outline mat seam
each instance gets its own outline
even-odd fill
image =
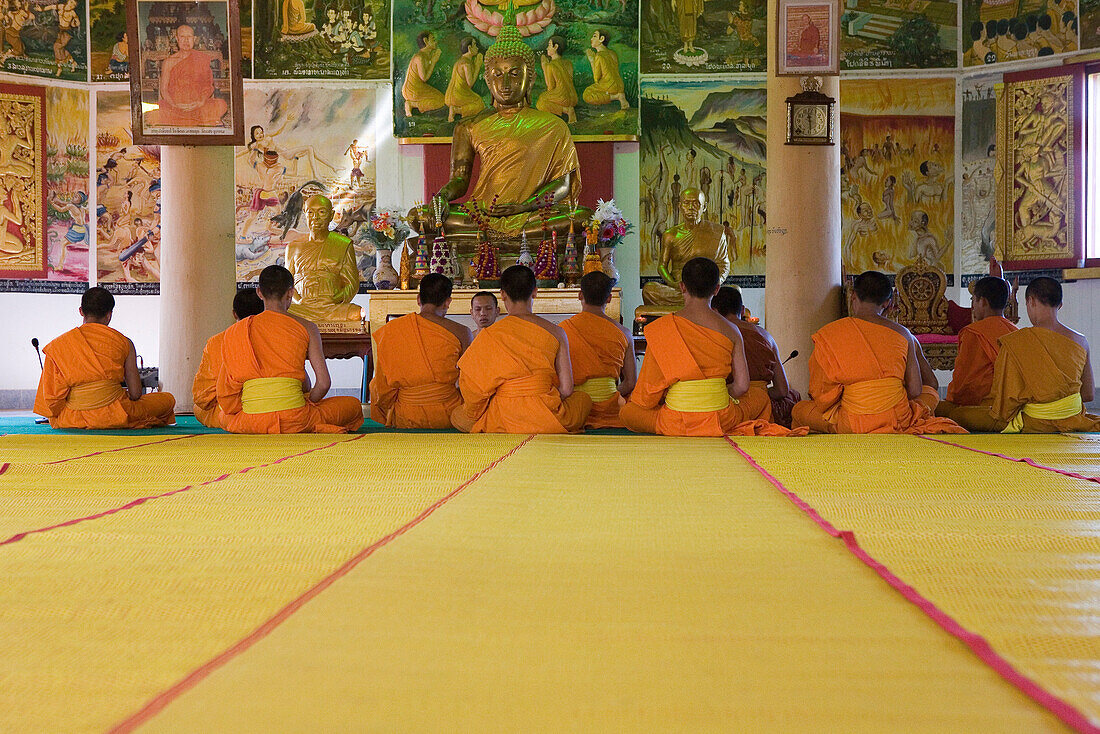
[[[42,462],[42,465],[53,465],[113,452],[123,451],[135,448],[141,448],[159,444],[170,441],[193,438],[197,436],[210,434],[192,434],[184,436],[176,436],[141,444],[137,444],[111,449],[107,449],[79,456],[54,461]]]
[[[191,485],[155,495],[138,498],[123,505],[93,514],[45,527],[18,533],[0,542],[0,546],[11,544],[22,540],[28,536],[68,527],[88,521],[99,519],[137,507],[149,501],[165,498],[197,488],[201,488],[256,469],[266,468],[300,456],[359,440],[368,434],[361,434],[349,439],[335,441],[328,444],[292,454],[267,463],[251,466],[234,472],[230,472],[198,484]]]
[[[358,552],[327,576],[283,607],[249,634],[148,701],[143,707],[109,730],[109,734],[125,734],[146,723],[179,697],[196,686],[210,674],[253,646],[280,626],[296,612],[377,551],[424,521],[440,508],[490,471],[509,458],[535,438],[535,434],[529,434],[525,439],[481,469],[408,522]]]
[[[1079,479],[1096,483],[1100,483],[1100,477],[1092,477],[1038,463],[1029,457],[1015,457],[995,452],[987,451],[971,447],[958,443],[936,438],[929,436],[918,435],[915,437],[942,444],[1014,462],[1023,463],[1038,469],[1048,471],[1072,478]]]
[[[1060,698],[1021,672],[997,652],[984,637],[972,632],[902,579],[860,545],[853,530],[839,530],[801,497],[784,486],[781,481],[761,466],[729,436],[724,436],[726,440],[749,465],[807,515],[829,535],[842,541],[848,551],[870,568],[908,601],[923,612],[945,631],[963,643],[984,663],[1005,680],[1075,730],[1092,734],[1100,734],[1100,727],[1093,725],[1086,715],[1070,703]]]

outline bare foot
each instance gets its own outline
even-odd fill
[[[412,111],[411,106],[407,101],[404,106],[405,114],[406,117],[411,117],[412,115]]]

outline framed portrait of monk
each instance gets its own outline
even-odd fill
[[[839,33],[838,4],[833,0],[778,0],[778,35],[776,46],[776,74],[782,76],[835,75],[839,73]]]
[[[138,0],[127,3],[128,37],[136,40],[131,46],[129,68],[134,142],[138,144],[165,145],[242,145],[244,141],[242,76],[240,72],[240,20],[238,0],[200,0],[192,2],[176,2],[165,0]]]

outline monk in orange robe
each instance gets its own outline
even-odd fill
[[[438,273],[430,273],[420,281],[418,297],[419,313],[411,313],[389,322],[372,334],[376,357],[374,374],[370,387],[372,420],[387,426],[404,429],[451,429],[450,413],[462,403],[457,387],[458,373],[457,361],[473,339],[469,329],[444,317],[450,306],[453,286],[450,279]]]
[[[1010,295],[1010,285],[1001,277],[987,276],[975,282],[971,312],[973,321],[959,332],[959,344],[952,380],[948,387],[946,398],[936,407],[936,415],[949,418],[971,431],[1001,431],[1008,423],[993,417],[991,410],[992,399],[990,395],[993,379],[994,365],[999,349],[999,337],[1016,331],[1018,327],[1002,316]]]
[[[533,314],[533,301],[537,291],[534,273],[528,267],[516,265],[505,269],[500,278],[502,297],[508,316],[481,331],[459,360],[459,388],[464,402],[452,414],[452,425],[463,432],[486,433],[568,433],[582,430],[592,403],[587,393],[575,391],[567,337],[561,327]]]
[[[48,418],[51,426],[60,429],[107,429],[160,427],[174,423],[175,398],[169,393],[161,392],[144,395],[134,346],[131,340],[108,326],[113,315],[114,297],[102,287],[92,287],[83,294],[79,310],[84,324],[67,332],[44,346],[45,361],[34,404],[34,412]]]
[[[261,271],[257,290],[264,303],[264,312],[241,320],[225,331],[222,352],[223,361],[217,384],[217,401],[225,417],[226,430],[235,433],[342,433],[358,429],[363,422],[362,405],[353,397],[324,397],[331,385],[317,325],[288,313],[293,297],[293,276],[285,267],[273,265]],[[311,386],[303,365],[308,357],[317,382]]]
[[[471,333],[475,338],[482,330],[495,323],[500,314],[498,300],[492,292],[486,291],[478,291],[471,299],[471,317],[476,327]]]
[[[189,25],[180,25],[175,32],[179,50],[166,58],[162,63],[160,74],[158,108],[147,113],[148,124],[162,126],[205,127],[220,125],[228,107],[224,99],[216,97],[211,63],[217,56],[212,53],[195,49],[195,32]]]
[[[216,386],[222,363],[222,345],[226,331],[222,331],[210,338],[205,345],[199,367],[193,382],[193,411],[196,418],[202,425],[212,428],[225,429],[224,415],[218,405]],[[257,294],[255,288],[245,288],[238,291],[234,298],[232,308],[233,318],[237,321],[262,312],[264,307],[263,303]]]
[[[700,257],[689,260],[682,269],[680,287],[686,306],[676,313],[661,317],[646,327],[647,350],[638,379],[629,401],[620,411],[620,419],[627,428],[636,432],[681,436],[763,435],[788,435],[792,432],[763,418],[771,411],[767,390],[758,386],[751,386],[742,337],[737,329],[709,306],[720,285],[720,270],[713,260]]]
[[[1058,281],[1044,277],[1031,281],[1025,292],[1026,307],[1031,326],[1000,337],[1000,350],[995,361],[991,393],[993,416],[1006,423],[1003,433],[1054,433],[1076,431],[1089,432],[1100,431],[1100,417],[1086,412],[1083,404],[1094,400],[1094,383],[1088,342],[1083,335],[1067,327],[1059,321],[1058,314],[1062,304],[1062,289]]]
[[[740,289],[733,286],[722,286],[712,300],[711,307],[736,327],[744,340],[745,354],[749,372],[750,384],[767,390],[770,400],[770,414],[765,418],[788,428],[791,423],[791,408],[801,400],[801,395],[790,387],[773,337],[765,329],[744,319],[744,306]]]
[[[637,381],[632,337],[623,326],[606,315],[605,310],[612,297],[614,282],[600,270],[583,275],[579,283],[582,311],[561,323],[568,339],[571,363],[576,389],[586,393],[592,398],[593,404],[586,423],[587,428],[624,427],[619,418],[619,411]]]
[[[817,433],[967,433],[950,419],[934,417],[933,412],[939,400],[937,380],[917,341],[906,328],[882,316],[892,303],[893,289],[888,277],[876,271],[866,271],[856,278],[849,299],[849,316],[830,323],[813,335],[814,349],[810,359],[810,399],[799,402],[792,410],[792,426],[805,426]]]

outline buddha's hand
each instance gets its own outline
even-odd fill
[[[497,217],[505,217],[529,211],[530,209],[519,203],[512,203],[510,204],[495,204],[489,209],[490,216]]]

